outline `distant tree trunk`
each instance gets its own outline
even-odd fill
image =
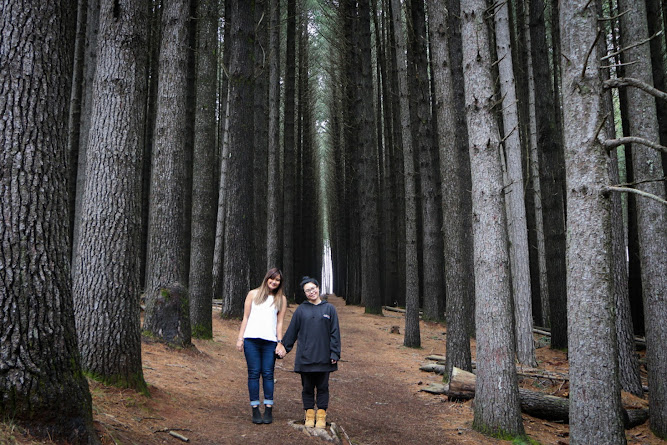
[[[78,336],[83,369],[106,383],[146,391],[141,362],[139,298],[141,290],[139,257],[134,250],[141,238],[141,190],[146,94],[148,7],[139,2],[127,1],[117,11],[104,7],[100,12],[100,40],[98,46],[97,67],[93,85],[89,139],[87,145],[86,185],[83,192],[78,254],[73,265],[73,293]]]
[[[564,0],[561,4],[560,14],[562,49],[564,59],[562,83],[565,130],[568,228],[567,250],[568,340],[568,353],[570,364],[570,432],[572,442],[586,444],[596,443],[617,444],[625,443],[620,400],[620,388],[618,373],[616,336],[611,274],[611,242],[610,200],[603,193],[602,188],[609,183],[608,164],[609,158],[596,135],[596,130],[604,119],[599,58],[589,56],[597,40],[598,16],[594,2],[583,0]]]
[[[226,214],[227,196],[226,182],[229,160],[229,121],[230,115],[229,102],[226,98],[223,102],[226,108],[219,110],[223,113],[221,117],[223,130],[220,135],[221,140],[219,144],[221,148],[219,173],[218,182],[218,199],[216,213],[215,240],[213,258],[213,269],[212,273],[213,287],[213,295],[221,299],[222,293],[224,253],[224,241]],[[229,95],[230,86],[227,82],[227,92],[222,94],[227,98]]]
[[[537,268],[539,288],[539,312],[533,309],[533,313],[539,313],[539,324],[544,327],[550,326],[549,313],[548,272],[546,261],[546,253],[544,229],[544,222],[541,193],[542,187],[539,169],[539,157],[537,111],[535,65],[532,52],[533,44],[531,33],[531,0],[524,0],[524,12],[525,16],[523,33],[526,49],[526,66],[528,82],[528,108],[529,129],[528,133],[529,139],[529,164],[532,189],[536,231],[535,236],[537,259]],[[540,43],[540,48],[544,48],[544,42]],[[544,28],[542,21],[542,29]]]
[[[361,294],[366,313],[377,314],[382,314],[382,300],[380,292],[379,241],[377,165],[377,143],[374,132],[369,130],[375,127],[375,114],[374,107],[371,51],[370,6],[368,0],[361,0],[358,5],[359,34],[361,63],[359,67],[361,84],[359,90],[360,98],[360,126],[367,131],[360,131],[360,156],[361,164],[359,168],[360,187],[361,241]]]
[[[185,231],[185,195],[186,173],[187,117],[188,31],[187,20],[190,9],[189,0],[165,0],[163,4],[162,21],[162,35],[160,47],[155,136],[152,159],[146,276],[146,308],[143,329],[164,340],[163,320],[158,319],[160,297],[164,289],[177,283],[182,285],[188,281]],[[191,335],[188,315],[187,326],[180,327],[182,335],[173,341],[177,344],[190,345]]]
[[[230,85],[229,104],[229,142],[230,152],[226,182],[227,198],[224,241],[225,249],[223,273],[223,302],[222,315],[226,317],[240,317],[243,313],[243,302],[249,288],[251,230],[253,217],[252,206],[247,205],[249,198],[253,196],[252,172],[253,158],[253,71],[252,60],[246,56],[251,51],[254,33],[252,6],[251,2],[238,2],[233,5],[233,17],[231,33]]]
[[[403,25],[401,19],[401,11],[400,0],[391,0],[391,11],[396,47],[395,54],[398,73],[398,93],[400,101],[401,131],[404,167],[405,205],[405,245],[405,295],[406,307],[405,322],[404,345],[408,347],[420,347],[421,343],[419,327],[419,285],[417,265],[417,248],[416,207],[415,198],[416,190],[412,135],[410,125],[409,104],[407,78],[407,62],[405,54],[406,49]]]
[[[616,310],[616,319],[615,323],[618,346],[619,380],[622,389],[639,397],[643,397],[643,392],[638,360],[635,343],[630,306],[628,282],[628,269],[627,265],[624,221],[621,195],[615,192],[611,197],[611,247],[612,289]],[[614,112],[613,100],[611,90],[606,90],[603,97],[603,114],[611,117],[605,119],[604,134],[607,139],[616,139],[616,134]],[[610,150],[609,175],[612,184],[621,183],[617,153],[616,149]],[[606,56],[609,41],[607,45],[597,45],[597,53],[600,58]],[[609,69],[600,70],[604,80],[609,79]],[[604,14],[601,2],[597,2],[598,13],[600,17]]]
[[[408,83],[410,91],[413,139],[418,158],[418,168],[421,202],[421,212],[423,235],[422,262],[423,268],[423,319],[440,321],[444,319],[445,296],[444,267],[444,250],[442,232],[442,216],[439,186],[439,156],[432,129],[433,129],[430,101],[430,89],[426,46],[427,36],[425,19],[424,0],[411,0],[409,9],[412,28],[409,33],[408,57],[413,63],[414,75]]]
[[[477,384],[473,428],[490,435],[507,434],[523,437],[524,433],[519,404],[518,385],[514,361],[515,354],[512,327],[512,317],[509,260],[503,198],[503,182],[500,158],[500,144],[499,133],[493,110],[493,84],[491,72],[490,47],[489,38],[484,20],[486,5],[484,0],[466,0],[461,3],[466,116],[468,125],[472,182],[472,197],[475,277],[477,350]]]
[[[295,142],[295,92],[296,78],[295,74],[296,64],[296,51],[295,47],[296,39],[296,0],[287,0],[286,47],[284,124],[283,137],[284,162],[283,215],[283,266],[282,270],[285,275],[284,292],[288,299],[294,300],[296,293],[296,285],[299,277],[294,277],[294,239],[295,179],[295,165],[296,161]]]
[[[665,53],[667,50],[667,39],[665,35],[665,28],[664,24],[667,23],[667,17],[663,17],[667,12],[667,2],[662,2],[659,0],[646,0],[646,4],[648,24],[648,32],[649,36],[655,36],[650,41],[650,45],[653,86],[662,91],[667,90],[667,62],[665,59]],[[656,110],[659,127],[661,145],[667,145],[667,101],[661,100],[656,100]],[[667,153],[661,153],[663,170],[667,169]],[[661,2],[664,9],[661,15]],[[662,31],[660,35],[656,34]],[[667,191],[667,182],[665,186]]]
[[[500,88],[503,120],[504,155],[507,182],[504,187],[508,226],[511,279],[513,300],[516,350],[519,363],[531,366],[536,365],[532,331],[532,307],[527,225],[521,155],[521,144],[515,80],[513,70],[513,63],[510,47],[510,31],[508,3],[504,2],[496,9],[494,14]]]
[[[77,10],[76,37],[75,42],[74,53],[72,87],[69,104],[68,127],[68,141],[67,148],[69,156],[68,166],[69,170],[68,174],[69,224],[69,236],[71,241],[73,238],[73,231],[75,224],[75,204],[78,170],[78,162],[80,142],[81,117],[82,107],[82,99],[84,84],[83,77],[84,73],[84,69],[86,34],[86,28],[88,0],[79,0]]]
[[[435,93],[434,97],[440,154],[440,164],[443,218],[445,271],[447,336],[446,353],[446,375],[450,376],[453,366],[472,372],[468,319],[466,315],[466,300],[472,297],[472,287],[469,282],[472,271],[472,264],[470,252],[465,245],[466,233],[471,227],[470,215],[465,210],[465,196],[467,192],[464,186],[465,169],[462,164],[469,163],[467,157],[462,156],[457,143],[454,98],[449,49],[449,37],[447,31],[448,11],[444,4],[436,0],[429,0],[427,5],[429,21],[429,35],[432,48],[433,81]]]
[[[557,349],[567,348],[567,313],[565,271],[565,186],[563,148],[561,143],[562,133],[560,122],[560,114],[559,95],[559,89],[554,90],[552,79],[557,74],[550,74],[549,53],[546,42],[546,31],[543,0],[534,0],[530,7],[531,52],[534,70],[536,104],[536,116],[538,155],[541,198],[544,226],[545,249],[547,268],[548,296],[548,309],[551,332],[551,347]],[[555,36],[559,35],[557,15],[552,17],[554,23],[552,30]],[[554,42],[554,53],[559,51],[558,43]],[[558,65],[553,68],[558,71]]]
[[[77,161],[69,168],[77,170],[76,183],[71,185],[76,194],[69,198],[74,200],[74,218],[72,230],[72,264],[77,256],[79,229],[81,218],[81,201],[85,184],[86,154],[92,104],[92,90],[97,62],[97,50],[99,27],[100,0],[87,0],[87,7],[85,33],[84,61],[81,97],[81,117],[78,123],[79,139],[77,143]]]
[[[211,310],[213,283],[212,279],[216,209],[216,149],[216,122],[217,56],[218,0],[198,0],[197,5],[197,53],[195,126],[193,160],[192,221],[189,281],[190,295],[190,315],[192,335],[197,338],[212,338],[212,314]]]
[[[218,146],[217,148],[220,154],[220,160],[218,176],[218,203],[216,215],[216,226],[213,265],[213,295],[221,299],[223,278],[224,244],[226,193],[226,180],[229,151],[228,139],[229,133],[229,103],[228,99],[230,87],[228,74],[231,49],[231,41],[230,24],[232,20],[231,1],[224,1],[224,19],[223,42],[219,46],[222,53],[222,63],[220,75],[219,93]]]
[[[140,276],[140,282],[145,284],[146,280],[147,248],[148,244],[148,224],[150,189],[151,178],[152,150],[154,145],[155,123],[157,99],[160,42],[161,38],[161,26],[162,8],[158,6],[161,0],[151,0],[150,26],[148,48],[148,65],[147,80],[148,88],[145,120],[144,151],[144,158],[142,174],[142,211],[141,218],[142,230],[139,251],[141,269]]]
[[[0,7],[0,94],[2,110],[8,110],[0,125],[0,214],[4,215],[0,229],[0,328],[0,418],[9,419],[39,437],[79,444],[98,444],[92,422],[92,404],[87,381],[81,371],[74,321],[69,260],[70,249],[69,242],[67,120],[72,78],[72,48],[75,41],[76,19],[76,2],[6,1]]]
[[[636,202],[644,312],[647,347],[647,366],[648,370],[650,423],[652,431],[661,438],[667,439],[667,328],[667,298],[667,254],[667,206],[651,199],[637,197]],[[647,45],[635,45],[648,37],[645,3],[620,0],[618,9],[629,12],[621,16],[621,40],[623,48],[628,47],[622,54],[626,76],[652,84],[650,49]],[[629,87],[627,91],[629,128],[631,136],[641,137],[659,143],[659,128],[656,113],[654,97],[636,88]],[[637,189],[665,199],[665,187],[659,180],[665,176],[659,151],[633,143],[632,152],[633,171]]]
[[[268,161],[267,178],[267,230],[266,235],[267,257],[266,268],[281,267],[282,263],[281,238],[283,228],[281,163],[280,138],[280,35],[281,28],[280,21],[280,0],[269,0],[269,49],[268,53],[269,85],[269,103],[268,107],[269,119]]]
[[[447,23],[449,35],[449,50],[453,88],[453,102],[456,131],[456,144],[459,160],[458,164],[460,171],[459,179],[462,183],[462,194],[456,198],[460,200],[460,208],[463,216],[465,225],[461,227],[460,240],[464,272],[467,285],[463,295],[466,321],[470,336],[475,336],[475,303],[473,251],[471,176],[467,125],[465,111],[465,100],[463,71],[460,0],[447,0],[446,5],[449,12]],[[449,273],[446,268],[445,273]]]
[[[251,282],[256,283],[262,280],[266,271],[267,214],[267,186],[269,130],[268,115],[268,106],[269,70],[267,57],[269,49],[269,19],[268,0],[254,0],[253,10],[255,35],[254,44],[254,111],[254,134],[252,179],[254,184],[252,242],[250,270]]]

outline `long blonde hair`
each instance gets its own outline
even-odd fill
[[[267,272],[261,285],[256,290],[255,295],[253,300],[255,304],[259,305],[265,302],[271,292],[268,286],[268,279],[276,279],[276,277],[280,277],[280,284],[275,291],[273,304],[280,313],[282,306],[283,298],[284,294],[283,289],[283,273],[277,268],[270,268]]]

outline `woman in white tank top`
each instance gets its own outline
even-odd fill
[[[282,342],[283,322],[287,306],[287,302],[283,292],[283,281],[282,272],[276,268],[272,268],[266,274],[260,287],[252,290],[247,294],[244,305],[244,314],[239,333],[236,346],[239,351],[244,351],[248,370],[248,387],[253,423],[271,423],[273,402],[275,354],[277,345]],[[261,374],[265,408],[263,415],[260,411],[259,384]]]

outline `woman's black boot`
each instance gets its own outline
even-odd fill
[[[263,422],[264,424],[268,424],[272,423],[273,420],[272,415],[272,406],[267,405],[266,407],[265,405],[265,410],[263,416]]]
[[[252,422],[256,424],[260,424],[264,422],[263,421],[259,406],[253,406],[252,409]]]

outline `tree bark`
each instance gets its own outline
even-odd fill
[[[139,300],[141,290],[139,257],[133,249],[140,244],[141,234],[142,172],[146,96],[148,6],[128,0],[117,11],[104,7],[100,12],[100,40],[98,45],[97,66],[93,83],[89,138],[87,144],[86,180],[81,201],[81,216],[78,251],[73,266],[73,291],[77,329],[83,369],[106,383],[147,391],[142,372]]]
[[[552,332],[551,347],[555,349],[565,349],[568,343],[567,336],[567,304],[566,283],[563,278],[566,273],[565,230],[565,177],[562,132],[560,73],[560,34],[558,8],[559,2],[552,2],[551,31],[553,54],[553,74],[547,78],[549,64],[546,58],[549,52],[539,44],[533,52],[534,60],[541,61],[536,67],[536,85],[539,89],[536,93],[544,107],[539,107],[538,125],[539,139],[541,143],[540,158],[540,176],[542,180],[542,197],[545,225],[545,234],[549,287],[549,309]],[[545,9],[536,4],[532,9],[538,16]],[[533,35],[533,42],[542,43],[541,34]]]
[[[617,349],[610,266],[611,250],[610,199],[602,193],[602,188],[609,183],[608,165],[609,159],[596,134],[603,116],[600,64],[593,46],[597,44],[597,15],[595,4],[584,0],[567,0],[561,3],[560,17],[563,58],[567,61],[563,68],[563,108],[565,127],[568,232],[567,245],[568,347],[570,366],[570,434],[573,443],[625,443],[621,414],[620,387],[618,376]]]
[[[267,229],[266,236],[267,256],[266,269],[277,267],[282,264],[282,252],[280,248],[281,244],[283,214],[282,193],[280,130],[280,41],[281,28],[280,15],[280,0],[269,0],[269,7],[270,22],[269,31],[269,49],[268,58],[269,80],[269,123],[268,167],[267,174]]]
[[[408,84],[410,91],[410,108],[412,119],[413,142],[417,156],[418,189],[421,200],[422,249],[423,287],[422,292],[424,316],[425,320],[439,321],[444,319],[445,296],[444,269],[444,246],[442,234],[442,216],[439,183],[439,156],[433,131],[430,101],[430,89],[426,43],[427,39],[424,4],[424,0],[410,0],[409,15],[412,25],[408,33],[408,57],[414,71],[409,77]]]
[[[514,327],[517,357],[520,363],[532,366],[536,365],[535,354],[532,333],[532,309],[527,226],[525,202],[523,189],[524,185],[522,169],[520,132],[516,90],[510,46],[510,31],[508,3],[504,1],[495,11],[494,15],[501,100],[502,106],[505,171],[506,184],[504,188],[509,240],[510,265],[514,315]]]
[[[251,260],[250,282],[261,282],[266,271],[265,267],[266,263],[267,221],[268,216],[267,207],[268,189],[267,185],[269,132],[268,112],[269,74],[268,60],[267,56],[269,51],[269,17],[268,0],[254,0],[253,7],[255,36],[253,49],[254,55],[254,105],[253,109],[254,131],[252,182],[253,180],[253,216]]]
[[[68,192],[67,120],[72,78],[72,48],[75,42],[76,20],[76,2],[6,1],[0,7],[0,93],[0,108],[7,110],[0,124],[0,212],[3,216],[0,235],[0,338],[0,418],[10,419],[36,436],[76,444],[98,443],[92,420],[92,404],[87,381],[82,372],[77,344],[71,291]]]
[[[100,0],[87,0],[87,7],[85,34],[84,62],[81,98],[81,118],[78,124],[79,136],[77,162],[70,167],[77,170],[76,183],[70,186],[75,189],[75,195],[69,199],[74,199],[74,218],[72,230],[72,263],[74,262],[77,254],[79,230],[81,215],[81,201],[85,184],[86,153],[90,126],[90,119],[92,107],[92,91],[97,61],[97,50],[99,27]]]
[[[472,272],[472,259],[466,241],[467,235],[471,229],[470,209],[466,207],[466,193],[465,181],[466,171],[465,164],[469,162],[459,148],[457,137],[456,114],[449,50],[449,38],[447,30],[448,18],[448,10],[440,1],[429,0],[428,5],[429,27],[429,35],[432,46],[433,73],[432,78],[434,84],[437,133],[440,152],[440,171],[442,182],[442,209],[443,217],[445,273],[447,335],[446,339],[447,363],[447,375],[451,374],[452,366],[467,370],[472,370],[467,309],[467,302],[473,295],[470,279]]]
[[[401,8],[399,0],[391,0],[391,12],[396,46],[395,55],[396,61],[401,122],[401,134],[403,150],[405,198],[405,290],[406,311],[405,322],[404,345],[408,347],[419,347],[421,343],[419,327],[419,283],[417,267],[417,229],[416,225],[415,180],[413,145],[410,122],[407,79],[407,62],[405,54],[405,44],[404,29],[401,19]]]
[[[664,321],[667,316],[667,254],[667,207],[653,200],[637,197],[636,203],[643,296],[647,351],[650,423],[652,431],[659,437],[667,439],[667,325]],[[628,48],[622,54],[626,76],[638,79],[644,83],[653,84],[649,45],[633,45],[648,37],[645,2],[630,2],[619,0],[619,9],[628,13],[621,16],[621,47]],[[627,88],[629,131],[631,136],[641,137],[655,142],[659,141],[659,131],[654,98],[638,88]],[[634,180],[638,182],[637,189],[665,199],[665,186],[659,180],[665,176],[659,151],[635,143],[632,148],[632,157]]]
[[[539,163],[538,126],[537,122],[538,108],[536,98],[537,94],[536,75],[536,62],[533,58],[533,38],[531,34],[531,0],[525,0],[524,12],[525,16],[523,33],[526,49],[526,66],[528,82],[528,87],[529,151],[529,163],[532,188],[535,219],[535,236],[537,259],[537,268],[539,287],[539,322],[541,326],[550,327],[549,304],[548,269],[546,259],[545,225],[541,193],[542,193],[542,180],[540,176]],[[542,33],[537,39],[543,41],[544,37]],[[541,41],[540,48],[544,48],[545,42]],[[542,31],[544,30],[544,24],[541,20]],[[541,82],[545,77],[541,75]],[[533,313],[537,312],[534,306]]]
[[[493,110],[493,85],[491,73],[490,47],[489,38],[484,20],[486,5],[483,0],[461,1],[461,6],[466,115],[468,128],[472,186],[474,253],[476,308],[475,314],[477,338],[478,392],[474,412],[473,428],[486,434],[497,435],[502,433],[523,436],[524,431],[519,408],[518,386],[514,363],[515,352],[513,339],[509,259],[503,197],[503,181],[499,154],[500,146],[499,133]]]
[[[298,277],[294,276],[294,240],[295,236],[294,229],[295,189],[295,165],[296,161],[295,142],[295,84],[296,52],[295,48],[296,30],[296,0],[287,0],[286,47],[284,124],[283,137],[284,162],[283,217],[283,262],[282,271],[287,279],[283,285],[285,294],[288,299],[294,300],[297,291]]]
[[[233,5],[231,28],[230,93],[228,98],[230,111],[229,120],[229,142],[230,152],[226,182],[227,198],[224,241],[225,249],[223,273],[223,302],[222,315],[226,317],[240,317],[243,313],[243,299],[249,288],[251,230],[252,226],[252,206],[247,205],[253,194],[252,174],[253,152],[252,146],[254,125],[253,120],[253,72],[252,61],[247,57],[254,37],[252,6],[250,2],[238,2]]]
[[[143,328],[161,340],[161,320],[156,317],[158,308],[156,304],[164,289],[177,283],[182,285],[187,282],[188,253],[184,236],[186,220],[185,202],[187,126],[187,94],[188,56],[187,52],[189,37],[187,22],[190,9],[190,0],[167,0],[163,3],[162,22],[162,34],[160,46],[155,134],[152,161],[149,206],[148,239],[146,275],[146,308]],[[177,340],[177,344],[190,345],[191,335],[189,329]]]
[[[361,244],[362,300],[365,306],[365,313],[382,314],[382,299],[380,294],[379,237],[377,177],[377,142],[372,131],[361,131],[360,136],[360,146],[361,154],[360,177]],[[360,53],[361,57],[360,76],[361,84],[359,89],[361,110],[360,120],[361,128],[370,129],[375,128],[375,113],[374,109],[371,49],[370,18],[370,6],[368,0],[361,0],[359,4],[359,27],[361,44]]]
[[[197,5],[197,30],[195,128],[193,158],[192,224],[191,232],[189,280],[190,298],[190,313],[192,336],[198,338],[212,338],[212,315],[211,311],[213,283],[213,259],[215,238],[217,185],[215,164],[216,156],[216,111],[218,25],[217,21],[218,0],[198,0]]]

